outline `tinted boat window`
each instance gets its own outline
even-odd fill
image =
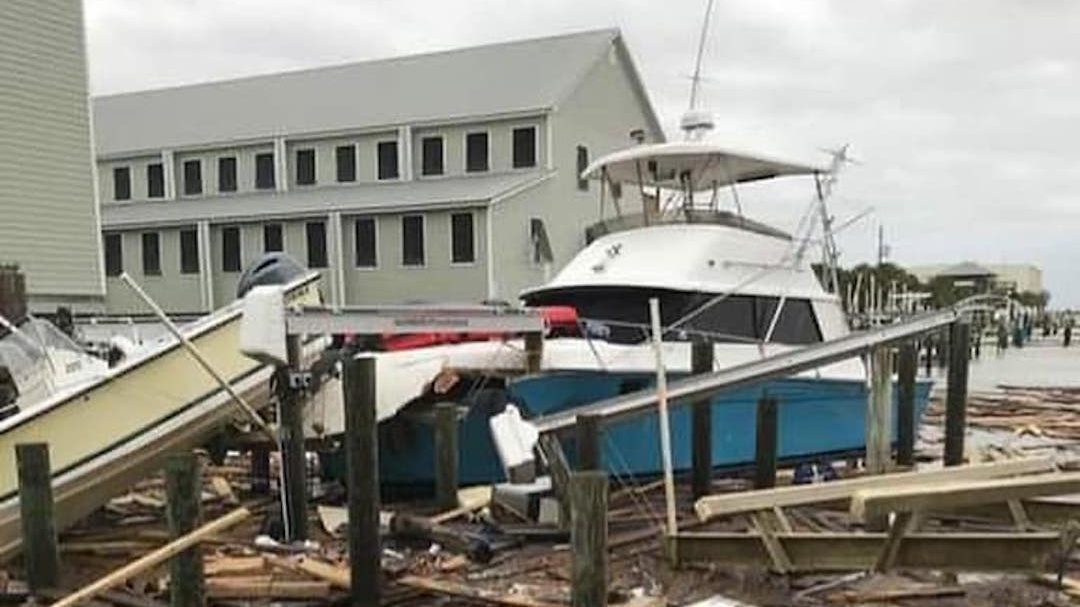
[[[660,297],[662,322],[666,326],[682,319],[715,298],[713,294],[616,287],[595,287],[540,293],[527,298],[528,305],[567,305],[575,308],[587,331],[595,337],[618,343],[638,343],[648,338],[648,301],[650,297]],[[717,342],[757,342],[767,334],[779,298],[734,295],[723,299],[699,312],[681,324],[682,329],[665,333],[665,340],[688,340],[698,333],[708,333]],[[803,344],[818,342],[821,338],[809,300],[788,299],[783,307],[771,340],[778,343]]]

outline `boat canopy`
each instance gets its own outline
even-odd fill
[[[784,176],[807,175],[828,172],[824,168],[800,163],[776,160],[766,157],[729,150],[709,143],[689,141],[654,144],[644,144],[615,152],[597,159],[582,172],[582,178],[603,178],[615,183],[624,182],[641,183],[641,185],[696,190],[726,186],[734,184]]]

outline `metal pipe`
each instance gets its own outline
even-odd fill
[[[668,402],[666,371],[663,354],[662,329],[660,319],[660,307],[658,298],[649,298],[649,306],[652,329],[652,339],[655,356],[657,381],[655,394],[658,404],[659,414],[661,451],[664,479],[667,516],[667,530],[670,535],[677,533],[677,524],[671,447],[670,424],[668,412]]]
[[[273,428],[232,386],[226,379],[219,374],[191,341],[186,337],[152,298],[125,272],[121,274],[120,278],[152,311],[168,330],[205,371],[215,379],[220,386],[233,400],[238,406],[275,444],[279,438]]]

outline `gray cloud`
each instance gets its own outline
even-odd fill
[[[861,162],[845,169],[833,207],[839,218],[849,217],[872,205],[876,213],[840,235],[845,262],[857,262],[874,256],[877,221],[883,223],[896,261],[903,263],[976,260],[1033,262],[1042,266],[1056,304],[1080,306],[1080,285],[1072,278],[1080,213],[1077,190],[1080,179],[1080,44],[1075,34],[1080,23],[1080,3],[1063,0],[882,0],[868,3],[836,0],[720,0],[713,15],[701,96],[718,121],[713,139],[738,147],[825,162],[818,149],[848,142]],[[662,120],[672,136],[688,101],[689,79],[704,0],[668,0],[507,2],[503,0],[437,1],[261,0],[86,0],[92,91],[102,93],[178,84],[616,25],[623,30]],[[787,183],[773,188],[747,187],[743,195],[748,212],[791,228],[810,193],[806,183]]]

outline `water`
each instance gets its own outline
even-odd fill
[[[983,343],[981,358],[971,360],[969,375],[969,393],[996,391],[1000,385],[1034,387],[1080,387],[1080,345],[1075,340],[1071,347],[1063,348],[1060,334],[1055,338],[1036,338],[1022,348],[1011,347],[1000,354],[995,353],[993,344],[988,341]],[[935,368],[935,389],[945,389],[945,380],[942,370]]]

